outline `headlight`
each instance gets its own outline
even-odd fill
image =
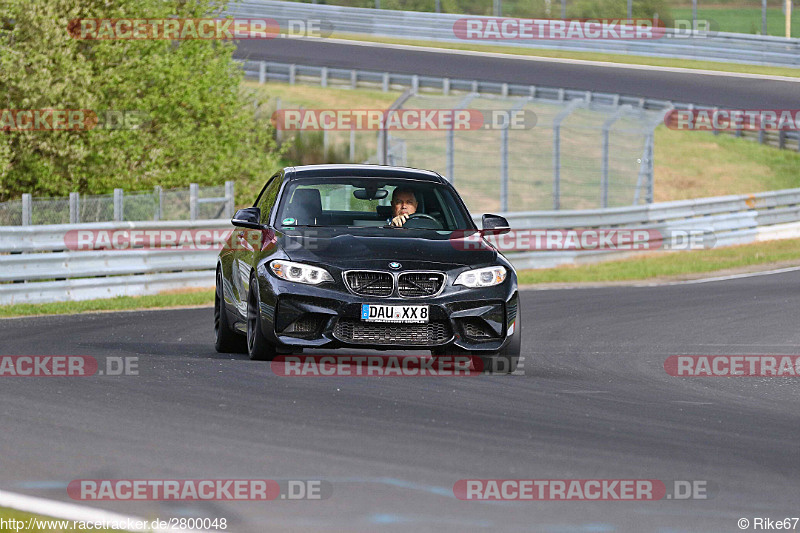
[[[462,285],[470,288],[487,287],[497,285],[501,283],[506,279],[507,273],[506,269],[502,266],[489,267],[471,270],[463,272],[455,280],[454,285]]]
[[[285,280],[302,283],[315,285],[328,281],[333,281],[332,277],[325,269],[313,266],[295,262],[280,260],[275,260],[270,263],[270,268],[275,275],[280,278]]]

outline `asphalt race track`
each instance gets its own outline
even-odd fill
[[[800,107],[800,82],[693,73],[672,72],[649,69],[592,65],[531,59],[497,57],[383,47],[379,45],[362,46],[341,41],[324,40],[274,39],[238,41],[235,56],[241,59],[262,60],[353,69],[370,70],[513,83],[587,90],[741,109],[794,109]]]
[[[226,517],[233,532],[312,531],[402,531],[681,532],[733,532],[740,517],[796,518],[800,513],[800,398],[797,378],[680,378],[667,375],[662,364],[672,354],[797,354],[799,345],[800,271],[732,280],[656,287],[529,291],[522,293],[524,375],[408,378],[342,377],[277,377],[268,363],[251,362],[242,355],[217,355],[212,346],[212,310],[207,308],[0,320],[0,355],[39,355],[139,356],[139,376],[0,377],[0,437],[2,490],[67,501],[66,484],[73,479],[316,479],[330,481],[333,496],[321,501],[222,502],[90,502],[86,505],[152,518],[196,516]],[[708,482],[710,500],[509,502],[459,501],[452,495],[455,481],[472,478],[701,480]]]

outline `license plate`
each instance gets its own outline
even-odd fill
[[[427,305],[394,305],[372,304],[362,304],[361,319],[370,322],[418,323],[427,323],[429,320],[429,310]]]

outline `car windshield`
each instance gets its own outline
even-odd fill
[[[396,231],[402,228],[390,226],[391,219],[400,214],[409,215],[402,225],[403,229],[431,230],[447,232],[474,228],[467,212],[449,187],[437,183],[405,179],[359,178],[334,178],[298,179],[291,182],[282,197],[276,220],[276,226],[283,228],[315,226],[357,228],[385,228],[389,231]]]

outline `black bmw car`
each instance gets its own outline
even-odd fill
[[[363,348],[383,350],[428,349],[435,356],[466,354],[480,357],[485,371],[499,373],[514,372],[520,354],[521,334],[516,273],[510,263],[482,238],[487,232],[502,233],[509,231],[507,220],[497,215],[483,215],[483,231],[476,228],[464,204],[451,184],[436,172],[406,168],[365,165],[318,165],[284,168],[269,179],[252,207],[237,211],[231,223],[238,228],[219,254],[216,277],[215,320],[215,347],[220,352],[247,351],[253,360],[270,360],[280,353],[300,352],[304,348]]]

